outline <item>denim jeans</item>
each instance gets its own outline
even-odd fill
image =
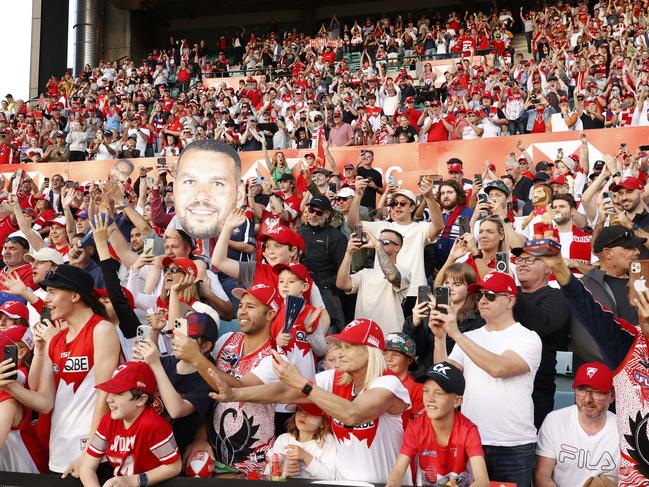
[[[532,483],[535,455],[535,443],[506,447],[484,445],[484,450],[489,477],[490,481],[511,482],[516,483],[517,487],[530,487]]]

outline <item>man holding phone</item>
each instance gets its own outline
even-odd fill
[[[486,323],[483,327],[462,334],[458,328],[456,315],[450,307],[446,306],[446,314],[433,308],[430,319],[435,337],[434,362],[447,361],[463,370],[466,383],[462,413],[480,428],[490,480],[503,482],[514,482],[520,487],[530,487],[532,479],[536,441],[536,430],[534,423],[532,393],[535,375],[539,367],[542,353],[542,343],[538,335],[515,320],[514,311],[518,293],[515,281],[510,275],[492,271],[483,280],[469,286],[468,292],[478,294],[478,308]],[[446,335],[456,342],[450,355],[446,355]]]
[[[353,233],[348,242],[346,252],[338,271],[336,281],[336,288],[348,294],[357,294],[356,305],[354,316],[364,316],[377,322],[384,334],[400,332],[404,318],[404,314],[401,306],[410,284],[410,271],[407,266],[397,266],[397,257],[403,245],[403,236],[395,230],[385,228],[379,235],[378,239],[369,232],[363,232],[365,243]],[[353,255],[361,248],[374,248],[380,268],[365,268],[355,273],[350,275],[350,267]]]

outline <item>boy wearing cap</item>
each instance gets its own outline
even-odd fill
[[[100,486],[96,471],[104,455],[112,468],[114,477],[103,484],[104,487],[130,485],[144,486],[156,484],[174,477],[180,473],[182,464],[170,424],[155,412],[151,406],[155,400],[156,382],[151,368],[144,362],[125,362],[117,368],[111,379],[95,386],[99,389],[107,393],[107,401],[110,412],[104,415],[90,440],[82,461],[79,477],[85,487]],[[118,477],[129,477],[122,480]]]
[[[607,410],[614,400],[613,385],[613,374],[607,366],[598,362],[585,363],[578,369],[572,386],[575,392],[575,405],[551,412],[546,418],[539,431],[536,455],[535,487],[568,487],[585,485],[589,478],[602,475],[617,485],[620,454],[615,414]],[[583,458],[588,459],[586,464]]]
[[[420,414],[424,410],[422,395],[423,388],[421,384],[416,382],[409,372],[410,365],[416,360],[416,348],[414,340],[404,333],[390,333],[385,338],[385,346],[384,355],[388,370],[392,371],[398,377],[409,392],[412,407],[403,414],[404,430],[409,421]]]
[[[426,373],[416,378],[416,382],[423,385],[423,397],[425,413],[411,421],[405,431],[402,445],[399,456],[389,475],[386,487],[399,487],[407,468],[415,458],[418,460],[417,483],[421,485],[449,485],[482,487],[490,485],[478,428],[457,409],[462,403],[465,387],[465,382],[461,370],[448,362],[441,362],[430,367]],[[468,468],[470,464],[471,475]]]

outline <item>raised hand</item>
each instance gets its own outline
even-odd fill
[[[237,228],[242,225],[246,222],[246,214],[244,209],[240,208],[235,208],[225,219],[224,225],[231,229]]]
[[[107,242],[109,233],[108,230],[109,226],[108,221],[108,216],[105,214],[97,214],[90,222],[90,224],[95,242]]]

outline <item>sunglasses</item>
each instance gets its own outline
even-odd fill
[[[322,216],[326,213],[324,211],[317,209],[311,206],[308,206],[307,209],[308,212],[314,214],[318,216]]]
[[[409,205],[410,203],[411,202],[407,201],[401,200],[403,201],[396,201],[392,202],[391,206],[394,207],[405,207]]]
[[[502,296],[508,296],[508,294],[506,293],[496,293],[492,291],[481,291],[477,293],[478,299],[480,301],[483,297],[487,299],[488,302],[494,302],[499,295]]]
[[[387,246],[391,244],[396,246],[399,245],[399,244],[388,239],[382,239],[378,241],[384,246]]]
[[[617,236],[606,242],[602,247],[602,249],[607,248],[611,248],[614,244],[625,241],[629,241],[635,238],[635,233],[629,230],[625,230],[624,233]]]
[[[167,267],[164,271],[165,275],[166,273],[175,274],[180,272],[184,272],[183,270],[177,267]]]
[[[346,201],[352,198],[339,197],[335,197],[335,198],[332,199],[337,202]]]

